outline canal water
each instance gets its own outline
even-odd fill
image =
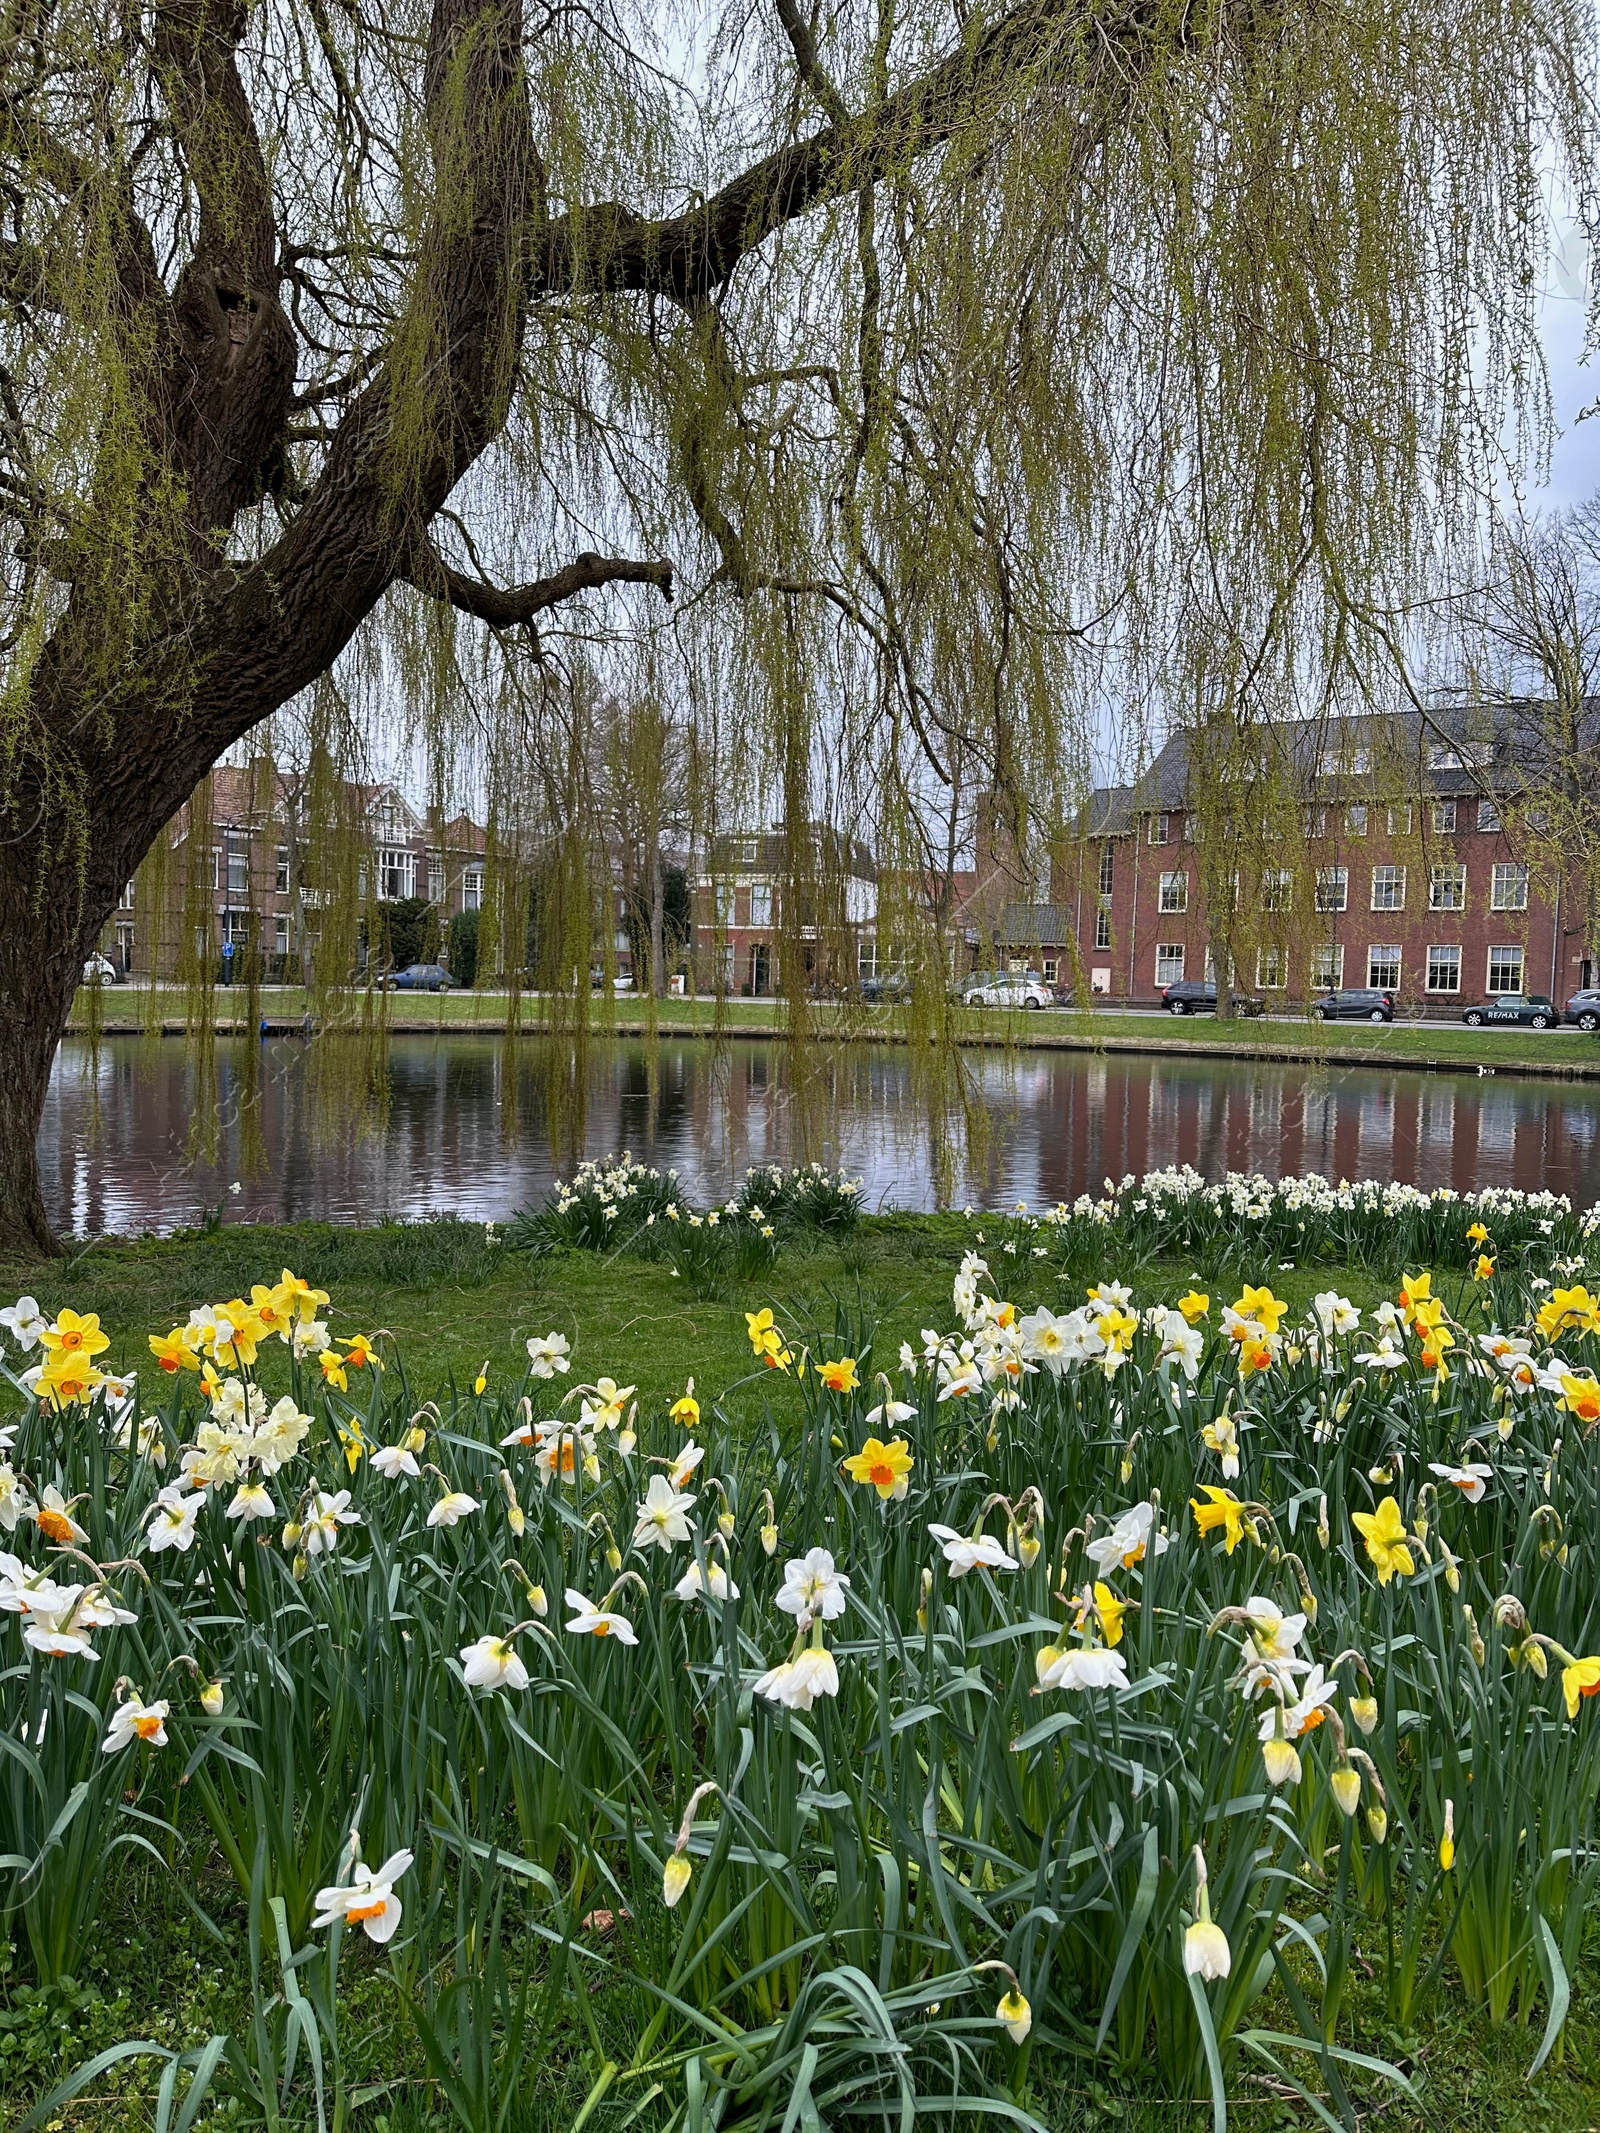
[[[575,1133],[589,1154],[630,1148],[638,1158],[678,1170],[692,1199],[720,1198],[749,1166],[818,1157],[861,1177],[869,1205],[921,1209],[940,1203],[1049,1205],[1127,1174],[1189,1163],[1209,1177],[1240,1170],[1470,1187],[1496,1185],[1564,1192],[1580,1205],[1600,1201],[1600,1084],[1327,1067],[1059,1052],[963,1054],[976,1139],[965,1132],[959,1099],[935,1131],[904,1046],[866,1045],[811,1058],[802,1078],[783,1044],[740,1039],[718,1049],[702,1041],[594,1041],[582,1076],[526,1039],[509,1065],[495,1037],[419,1036],[391,1040],[387,1091],[361,1113],[320,1091],[305,1045],[292,1037],[261,1041],[259,1102],[244,1116],[240,1065],[230,1041],[217,1043],[215,1159],[194,1148],[194,1120],[205,1115],[196,1068],[179,1039],[67,1041],[56,1062],[40,1139],[45,1194],[54,1222],[80,1236],[192,1225],[219,1205],[234,1219],[363,1221],[449,1212],[496,1222],[539,1200],[554,1175],[570,1172]]]

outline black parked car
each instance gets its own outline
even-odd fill
[[[1578,991],[1566,1001],[1565,1018],[1583,1031],[1593,1032],[1600,1028],[1600,988],[1589,988]]]
[[[445,966],[434,963],[417,963],[389,973],[383,982],[388,989],[419,990],[442,992],[451,989],[456,981]]]
[[[904,972],[893,970],[864,978],[860,981],[860,996],[864,1003],[871,1004],[900,1003],[909,1000],[912,990],[911,982]]]
[[[1312,1003],[1312,1012],[1319,1021],[1343,1019],[1362,1019],[1377,1023],[1393,1022],[1395,1010],[1395,999],[1392,993],[1376,989],[1341,989],[1327,993]]]
[[[1218,989],[1215,983],[1196,980],[1179,980],[1163,988],[1161,996],[1163,1006],[1171,1014],[1215,1013],[1218,1005]],[[1265,1014],[1266,1003],[1263,997],[1236,992],[1231,996],[1234,1013],[1246,1017],[1257,1017]]]
[[[1506,994],[1464,1009],[1462,1020],[1469,1026],[1525,1026],[1539,1031],[1557,1027],[1559,1017],[1551,999],[1547,996]]]

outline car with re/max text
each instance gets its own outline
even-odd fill
[[[1559,1017],[1553,1001],[1546,996],[1511,993],[1496,996],[1484,1002],[1470,1005],[1463,1010],[1462,1019],[1470,1027],[1497,1026],[1520,1026],[1542,1031],[1557,1027]]]

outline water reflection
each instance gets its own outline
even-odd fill
[[[329,1140],[314,1134],[303,1046],[291,1038],[263,1043],[261,1121],[268,1173],[241,1179],[237,1064],[221,1044],[216,1067],[224,1126],[219,1162],[198,1168],[185,1159],[197,1072],[179,1041],[104,1040],[96,1062],[81,1041],[62,1046],[40,1137],[46,1196],[54,1221],[77,1234],[163,1229],[197,1221],[209,1205],[251,1219],[358,1219],[448,1211],[497,1221],[538,1198],[562,1163],[552,1154],[545,1057],[526,1042],[509,1070],[495,1038],[395,1038],[390,1103],[381,1128],[364,1132],[345,1118]],[[1484,1183],[1565,1191],[1583,1205],[1600,1198],[1600,1086],[1215,1061],[1035,1053],[973,1055],[969,1066],[994,1125],[985,1161],[960,1166],[956,1198],[1054,1203],[1124,1174],[1188,1162],[1211,1177],[1230,1169],[1382,1178],[1467,1189]],[[916,1208],[935,1204],[939,1149],[910,1094],[908,1057],[901,1047],[865,1046],[817,1060],[802,1088],[781,1045],[663,1042],[653,1065],[640,1041],[596,1042],[588,1055],[586,1147],[596,1153],[627,1145],[643,1158],[678,1169],[696,1198],[720,1195],[749,1165],[815,1154],[863,1175],[870,1202]],[[513,1076],[517,1138],[505,1134],[507,1072]]]

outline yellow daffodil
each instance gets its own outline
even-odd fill
[[[1431,1297],[1431,1275],[1425,1272],[1414,1275],[1405,1275],[1398,1293],[1398,1299],[1401,1310],[1409,1316],[1414,1315],[1418,1304],[1428,1301]]]
[[[1253,1287],[1246,1285],[1241,1296],[1232,1308],[1242,1318],[1255,1320],[1269,1333],[1276,1333],[1289,1307],[1286,1301],[1277,1298],[1268,1286]]]
[[[1092,1590],[1092,1601],[1087,1590],[1074,1601],[1077,1612],[1074,1628],[1082,1633],[1091,1606],[1100,1623],[1108,1647],[1114,1648],[1120,1643],[1123,1633],[1123,1617],[1127,1610],[1128,1603],[1119,1598],[1104,1582],[1096,1581]]]
[[[332,1349],[322,1351],[319,1360],[325,1382],[342,1391],[348,1391],[348,1380],[344,1365],[344,1360]]]
[[[329,1293],[313,1286],[287,1268],[283,1268],[278,1286],[278,1292],[287,1306],[298,1315],[301,1324],[309,1324],[315,1319],[320,1308],[327,1305],[330,1300]]]
[[[1600,1332],[1600,1300],[1591,1296],[1586,1287],[1580,1284],[1568,1289],[1555,1288],[1537,1313],[1537,1324],[1548,1340],[1554,1341],[1563,1332]]]
[[[1590,1427],[1600,1422],[1600,1381],[1593,1376],[1580,1377],[1564,1372],[1561,1381],[1564,1407]]]
[[[1109,1350],[1126,1354],[1130,1349],[1140,1322],[1137,1315],[1118,1306],[1114,1305],[1095,1320],[1095,1328]]]
[[[35,1394],[40,1401],[59,1408],[70,1405],[87,1405],[93,1394],[105,1381],[103,1374],[82,1354],[58,1350],[50,1358],[35,1383]]]
[[[1243,1378],[1264,1372],[1271,1367],[1274,1359],[1274,1349],[1267,1339],[1247,1334],[1240,1344],[1239,1355],[1240,1374]]]
[[[287,1342],[290,1337],[295,1316],[295,1306],[280,1285],[253,1284],[251,1291],[251,1310],[266,1337],[275,1336]]]
[[[856,1483],[874,1486],[882,1500],[903,1499],[907,1492],[909,1479],[914,1463],[906,1440],[896,1438],[885,1444],[875,1436],[869,1436],[859,1453],[844,1459],[844,1469]]]
[[[481,1396],[487,1388],[489,1363],[486,1358],[474,1381],[473,1388],[475,1396]]]
[[[701,1410],[700,1405],[694,1395],[694,1378],[689,1377],[684,1395],[674,1402],[669,1411],[670,1419],[692,1430],[699,1422]]]
[[[1177,1308],[1191,1326],[1196,1324],[1208,1315],[1211,1300],[1208,1294],[1192,1290],[1178,1301]]]
[[[355,1334],[344,1340],[345,1355],[344,1362],[348,1367],[363,1368],[370,1366],[381,1371],[384,1365],[374,1350],[370,1336]]]
[[[1412,1576],[1416,1567],[1407,1544],[1406,1528],[1394,1496],[1385,1496],[1374,1513],[1354,1513],[1353,1523],[1364,1539],[1367,1553],[1374,1566],[1380,1585],[1387,1585],[1393,1575]]]
[[[237,1297],[219,1308],[212,1334],[212,1353],[219,1363],[239,1370],[253,1365],[257,1358],[259,1342],[266,1337],[266,1331],[250,1305]]]
[[[110,1346],[109,1338],[103,1331],[97,1314],[80,1315],[71,1309],[62,1309],[54,1324],[40,1328],[39,1339],[52,1357],[60,1356],[85,1362]]]
[[[1224,1530],[1227,1554],[1232,1554],[1245,1530],[1246,1516],[1245,1506],[1230,1490],[1206,1483],[1201,1492],[1209,1499],[1204,1505],[1190,1498],[1190,1507],[1195,1517],[1198,1530],[1202,1537],[1220,1528]]]
[[[199,1356],[183,1337],[183,1328],[173,1328],[167,1335],[148,1335],[148,1345],[160,1368],[171,1376],[185,1370],[200,1370]]]
[[[1495,1272],[1495,1261],[1486,1254],[1479,1254],[1474,1267],[1474,1279],[1480,1282],[1486,1282],[1492,1278]]]
[[[1580,1698],[1590,1698],[1600,1695],[1600,1656],[1588,1656],[1564,1665],[1561,1680],[1568,1718],[1577,1718]]]
[[[832,1361],[823,1361],[818,1367],[818,1373],[827,1387],[834,1392],[847,1393],[859,1388],[856,1360],[850,1356]]]
[[[753,1352],[756,1356],[771,1359],[785,1347],[784,1338],[776,1325],[771,1308],[763,1308],[759,1313],[746,1312],[747,1329]]]
[[[1489,1234],[1487,1227],[1480,1222],[1475,1222],[1466,1230],[1466,1237],[1469,1244],[1479,1246],[1487,1242]]]

